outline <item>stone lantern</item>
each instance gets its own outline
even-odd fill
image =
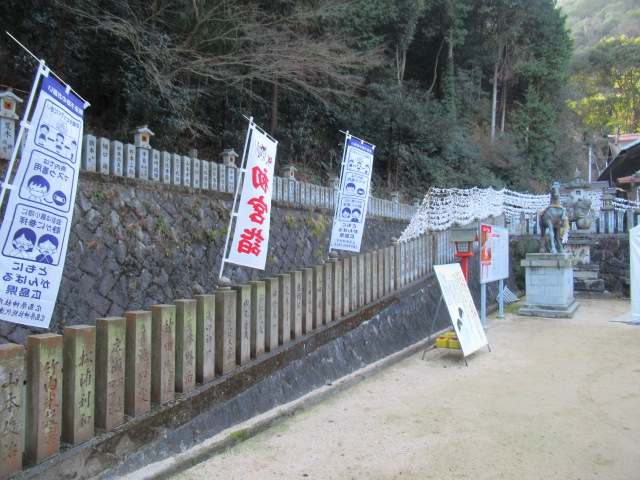
[[[134,135],[135,157],[135,170],[136,178],[147,180],[149,179],[150,155],[151,148],[150,143],[150,138],[155,134],[145,125],[139,126],[129,132]]]
[[[222,164],[228,167],[237,167],[236,162],[238,155],[232,148],[228,148],[223,151],[220,155],[222,158]]]
[[[151,148],[150,143],[150,138],[155,135],[146,125],[142,125],[144,126],[139,126],[129,132],[134,135],[134,145],[137,147],[149,149]]]
[[[295,178],[295,172],[298,170],[292,165],[288,165],[283,168],[283,177],[289,180],[293,181],[297,180]]]

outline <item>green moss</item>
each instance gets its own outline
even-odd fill
[[[289,213],[285,213],[284,218],[284,220],[288,225],[291,229],[297,229],[297,225],[295,219],[293,215]]]

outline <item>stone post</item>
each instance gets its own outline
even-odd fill
[[[171,183],[174,185],[182,185],[182,158],[179,154],[173,153],[171,156]]]
[[[11,90],[0,92],[0,159],[10,160],[16,140],[16,121],[20,118],[16,113],[17,103],[23,103],[22,99],[14,94]],[[2,472],[1,467],[0,472]]]
[[[96,427],[109,430],[124,422],[125,372],[126,332],[126,319],[121,317],[96,318],[96,378],[95,423]]]
[[[204,190],[210,190],[210,162],[205,160],[201,160],[200,171],[200,187]]]
[[[218,170],[218,190],[221,192],[227,192],[227,174],[226,172],[227,168],[226,166],[222,164],[218,164],[217,166]]]
[[[324,305],[323,318],[323,323],[326,324],[330,323],[333,319],[333,267],[332,263],[326,263],[323,265],[324,269],[324,278],[323,282],[324,284],[323,301]]]
[[[27,380],[25,410],[25,438],[24,457],[26,461],[38,464],[59,453],[62,415],[62,390],[63,386],[62,365],[63,361],[62,352],[62,336],[53,334],[40,334],[27,337],[26,374]]]
[[[161,151],[160,157],[161,183],[168,184],[172,183],[172,177],[171,173],[172,173],[171,167],[172,163],[171,158],[171,154],[166,151]]]
[[[342,264],[339,260],[337,252],[333,251],[329,251],[329,259],[332,270],[332,287],[331,285],[333,313],[332,316],[333,320],[339,319],[343,314],[342,300],[343,298],[343,279]]]
[[[385,249],[380,247],[377,251],[378,263],[378,269],[377,273],[378,279],[377,278],[378,294],[378,298],[384,297],[385,293],[385,272],[388,268],[385,262]]]
[[[154,181],[161,181],[161,165],[160,152],[155,149],[151,149],[150,173],[150,179]]]
[[[175,386],[176,392],[183,393],[187,392],[195,388],[196,382],[196,334],[197,324],[196,319],[197,301],[193,299],[181,299],[173,301],[176,307],[176,329],[175,354],[176,352]]]
[[[176,312],[175,305],[156,305],[151,307],[152,321],[152,352],[151,399],[153,403],[161,404],[173,399],[175,394],[175,320]]]
[[[76,445],[92,438],[94,434],[94,426],[95,370],[96,366],[95,357],[95,327],[84,325],[65,327],[63,337],[63,385],[62,402],[64,407],[62,411],[62,440],[72,445]]]
[[[97,141],[95,136],[91,134],[86,134],[83,136],[82,155],[82,168],[89,171],[96,172],[97,160],[97,148],[96,143]]]
[[[230,280],[225,277],[221,277],[218,282],[219,288],[215,293],[216,301],[215,314],[216,312],[216,322],[215,320],[216,331],[215,336],[216,370],[220,375],[224,375],[234,370],[236,366],[236,292],[230,289]]]
[[[122,142],[116,141],[110,141],[110,168],[109,173],[116,176],[124,176],[124,147]]]
[[[123,173],[126,178],[135,178],[136,174],[136,148],[131,144],[128,143],[123,146],[123,156],[124,162],[123,169]]]
[[[197,159],[197,150],[193,150],[190,154],[191,158],[191,170],[192,186],[195,188],[201,188],[201,160]]]
[[[190,157],[186,156],[181,156],[181,181],[183,186],[190,187],[192,186],[192,180],[191,161]]]
[[[265,281],[265,344],[268,352],[274,352],[278,347],[279,303],[279,278],[267,278]]]
[[[265,290],[266,286],[264,281],[252,281],[248,283],[251,285],[251,311],[250,334],[250,356],[257,359],[265,353],[265,325],[266,307],[265,303],[266,297]]]
[[[278,296],[279,308],[278,339],[280,345],[284,345],[290,342],[291,338],[291,310],[292,296],[290,274],[279,274],[275,277],[279,279],[279,298]]]
[[[102,137],[97,139],[97,170],[99,173],[108,174],[110,173],[110,167],[109,163],[110,159],[110,141],[107,139]]]
[[[125,380],[125,413],[133,418],[151,410],[151,375],[152,328],[151,311],[128,311],[123,314],[126,321],[126,357]]]
[[[130,133],[134,135],[134,144],[136,148],[136,178],[148,180],[149,178],[149,167],[151,147],[150,144],[150,138],[155,134],[145,125],[141,125],[130,131]]]
[[[23,425],[25,412],[24,391],[24,346],[15,344],[0,344],[0,425],[4,426],[3,433],[0,439],[0,478],[8,478],[21,471],[24,446],[24,434]]]
[[[215,378],[215,295],[207,294],[209,295],[199,295],[193,296],[197,303],[196,312],[196,381],[204,385]]]
[[[313,329],[314,304],[313,301],[313,268],[306,268],[302,270],[302,282],[303,286],[302,291],[302,298],[303,303],[302,305],[303,311],[302,334],[309,334]]]
[[[365,271],[364,286],[364,301],[365,305],[371,303],[372,299],[372,252],[368,252],[364,254],[364,267]]]
[[[379,269],[378,262],[379,259],[378,250],[373,250],[370,257],[371,269],[371,301],[375,301],[379,298],[378,285],[378,273]]]
[[[361,253],[357,255],[358,271],[358,306],[361,307],[365,305],[365,269],[365,255]]]
[[[349,313],[352,311],[351,292],[352,291],[351,286],[351,267],[350,269],[351,262],[350,257],[346,257],[341,260],[342,266],[343,284],[342,289],[343,297],[342,302],[343,316]]]
[[[219,190],[218,177],[218,167],[216,163],[212,162],[210,164],[210,186],[211,190],[217,191]]]
[[[358,292],[358,255],[353,255],[349,257],[350,263],[350,289],[350,293],[351,305],[350,310],[353,311],[357,310],[359,308],[358,301],[359,297]]]
[[[291,312],[290,317],[291,321],[291,325],[290,335],[292,339],[298,339],[302,334],[303,299],[302,275],[302,271],[295,271],[290,274],[291,287],[290,285],[291,293]]]
[[[236,363],[239,365],[244,365],[250,361],[251,333],[251,285],[239,285],[231,287],[236,291]]]
[[[313,281],[314,285],[313,292],[314,313],[313,318],[313,328],[315,329],[323,324],[324,294],[324,265],[316,265],[312,267],[313,269]]]

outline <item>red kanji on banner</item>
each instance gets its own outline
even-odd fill
[[[252,168],[252,181],[254,188],[261,188],[266,194],[269,189],[269,179],[266,167],[263,169],[257,166]]]
[[[259,197],[250,199],[247,203],[253,207],[254,211],[255,212],[248,217],[254,222],[262,225],[265,219],[264,213],[268,212],[268,208],[264,200],[264,195]]]
[[[241,239],[238,244],[238,252],[241,253],[254,254],[252,255],[258,256],[261,252],[261,243],[264,239],[262,236],[262,229],[253,228],[251,229],[244,229],[244,233],[241,235]]]

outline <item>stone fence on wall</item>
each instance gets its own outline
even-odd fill
[[[73,446],[88,441],[98,432],[108,431],[149,411],[153,404],[161,405],[193,390],[197,384],[206,384],[292,342],[400,289],[430,272],[433,264],[452,262],[454,253],[449,231],[417,238],[402,244],[395,241],[390,246],[343,258],[332,256],[329,262],[242,285],[221,285],[214,292],[151,307],[147,310],[127,311],[120,317],[99,318],[93,325],[74,325],[65,328],[62,335],[49,333],[29,336],[25,346],[9,343],[0,345],[0,478],[4,479],[59,454],[62,446]]]

